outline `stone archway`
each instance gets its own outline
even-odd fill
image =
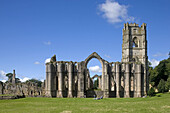
[[[98,80],[97,86],[99,90],[100,88],[101,90],[101,76],[100,76],[96,74],[92,77],[91,76],[92,82],[96,77]],[[93,85],[94,85],[94,84],[93,83]]]
[[[100,57],[96,52],[94,52],[86,58],[85,61],[84,60],[86,70],[88,70],[87,65],[91,59],[96,58],[98,61],[99,59],[100,64],[101,62],[102,68],[102,73],[101,78],[103,82],[104,80],[104,76],[103,78],[104,74],[104,64],[105,60]],[[101,85],[100,86],[102,91],[103,89],[103,85],[102,87],[103,83],[101,81]]]
[[[103,69],[104,61],[96,52],[93,52],[92,54],[88,56],[85,60],[85,67],[87,67],[88,62],[93,58],[95,58],[99,60],[102,66]]]
[[[109,81],[108,83],[109,79],[109,76],[107,70],[108,72],[108,62],[103,59],[95,52],[94,52],[86,58],[84,62],[83,60],[85,68],[86,71],[84,72],[88,72],[88,71],[87,65],[91,59],[96,58],[101,63],[102,67],[102,72],[100,84],[100,90],[93,90],[93,94],[94,92],[97,96],[101,96],[103,95],[104,97],[108,97],[109,91]],[[85,83],[87,83],[86,79],[87,80],[86,78]],[[92,80],[91,77],[90,80]],[[86,77],[86,74],[85,75]],[[88,96],[88,93],[87,94]]]

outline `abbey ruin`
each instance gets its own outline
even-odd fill
[[[0,81],[0,95],[3,95],[1,96],[0,96],[0,100],[3,99],[2,97],[5,97],[5,99],[11,99],[7,96],[7,97],[4,96],[8,95],[14,96],[25,97],[43,97],[45,92],[45,85],[43,81],[41,84],[41,86],[38,86],[38,84],[34,82],[28,81],[29,82],[24,82],[18,81],[18,78],[16,78],[15,70],[12,71],[14,72],[9,74],[13,74],[12,75],[11,79],[10,76],[7,81],[4,83]]]
[[[95,52],[88,56],[84,61],[78,62],[57,61],[55,56],[52,57],[50,62],[46,64],[46,69],[45,92],[46,97],[61,97],[59,98],[68,97],[76,97],[80,98],[87,97],[93,97],[93,95],[99,96],[103,96],[104,98],[115,97],[119,98],[120,97],[141,97],[147,94],[149,88],[148,75],[148,65],[147,46],[146,29],[146,25],[144,22],[139,28],[139,25],[135,23],[134,24],[124,23],[123,33],[122,56],[121,62],[109,62],[103,59]],[[102,66],[102,76],[95,76],[91,78],[87,65],[92,58],[95,58],[99,60]],[[92,82],[95,77],[97,77],[99,82],[98,83],[98,90],[93,90],[92,85],[93,87],[93,82]]]

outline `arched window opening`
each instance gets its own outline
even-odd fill
[[[101,89],[101,83],[102,69],[102,65],[100,61],[98,59],[94,58],[90,60],[87,65],[88,73],[89,77],[90,77],[89,81],[90,85],[87,86],[91,87],[87,89],[95,89],[93,90]]]
[[[139,47],[137,37],[134,37],[133,40],[133,45],[131,46],[135,47]]]

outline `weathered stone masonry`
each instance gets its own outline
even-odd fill
[[[46,62],[46,75],[45,86],[46,90],[45,95],[49,97],[61,97],[59,98],[67,97],[71,98],[72,97],[79,97],[77,98],[89,97],[92,92],[98,96],[99,94],[104,96],[104,98],[115,97],[119,98],[120,97],[141,97],[147,94],[148,88],[149,88],[148,83],[148,65],[147,67],[148,62],[147,51],[146,28],[146,24],[142,24],[140,28],[137,23],[131,24],[126,23],[124,26],[123,31],[122,57],[122,62],[109,62],[103,59],[95,52],[88,56],[84,61],[78,62],[56,61],[55,55],[48,64]],[[99,81],[99,86],[102,90],[97,92],[95,91],[91,91],[92,87],[91,82],[93,78],[90,78],[89,69],[88,71],[87,64],[93,57],[99,60],[102,66],[102,74]]]

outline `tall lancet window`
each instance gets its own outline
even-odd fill
[[[139,42],[136,36],[135,38],[134,36],[133,41],[133,45],[131,46],[135,47],[139,47]]]

